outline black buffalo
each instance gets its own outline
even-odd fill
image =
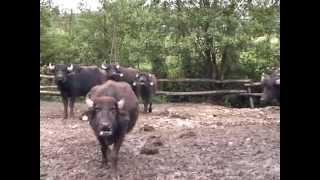
[[[110,80],[103,84],[93,87],[87,95],[86,98],[86,102],[89,108],[82,116],[82,120],[89,120],[90,125],[93,130],[95,135],[101,146],[101,150],[103,159],[103,164],[107,164],[110,155],[112,166],[116,171],[117,169],[118,154],[122,143],[126,134],[132,130],[135,125],[138,118],[139,113],[139,109],[138,100],[136,96],[131,88],[128,83],[122,82],[118,82]],[[108,146],[114,144],[112,151],[112,153]]]
[[[62,100],[64,107],[64,119],[68,119],[68,104],[69,102],[70,113],[70,117],[73,118],[74,116],[74,105],[76,97],[85,96],[93,86],[101,84],[107,80],[108,78],[105,72],[101,70],[96,66],[82,66],[70,64],[70,65],[61,64],[53,65],[50,63],[48,67],[50,71],[54,73],[55,78],[55,82],[61,94]]]
[[[273,101],[271,100],[276,100],[279,104],[280,102],[280,69],[278,69],[275,71],[270,75],[264,75],[263,73],[261,80],[261,84],[263,88],[263,93],[260,100],[264,103],[269,102]]]
[[[136,69],[132,68],[123,67],[119,65],[113,64],[105,65],[107,64],[103,64],[102,63],[101,68],[105,70],[107,74],[107,76],[116,81],[122,81],[126,82],[131,85],[131,87],[136,95],[137,96],[139,96],[138,91],[134,85],[133,87],[133,82],[134,82],[136,78],[136,74],[140,72]]]
[[[147,110],[148,112],[152,112],[152,99],[153,95],[155,95],[157,88],[157,80],[155,76],[155,75],[148,73],[137,73],[136,76],[134,83],[133,81],[133,86],[135,86],[137,90],[143,101],[144,107],[144,111],[146,114]]]

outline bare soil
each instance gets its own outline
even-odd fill
[[[138,121],[132,132],[128,134],[120,150],[118,166],[119,170],[116,177],[110,168],[101,166],[102,159],[99,145],[88,123],[79,119],[80,114],[87,108],[84,103],[76,103],[76,118],[62,121],[62,103],[41,101],[40,116],[40,172],[40,179],[65,179],[69,180],[84,179],[89,180],[124,179],[128,180],[157,179],[183,179],[258,180],[280,179],[280,107],[273,107],[257,108],[253,109],[247,108],[238,109],[206,104],[179,103],[175,104],[155,104],[153,113],[149,114],[140,113]]]

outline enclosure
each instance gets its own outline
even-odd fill
[[[275,106],[260,108],[243,108],[239,109],[207,104],[177,103],[179,104],[154,104],[154,112],[150,114],[141,113],[138,121],[133,131],[126,138],[120,151],[119,164],[119,179],[229,179],[253,179],[257,180],[280,179],[280,108]],[[114,176],[108,167],[101,167],[101,156],[99,146],[88,123],[75,119],[62,121],[62,108],[60,102],[51,102],[41,101],[40,128],[40,141],[41,179],[108,179]],[[76,117],[87,107],[80,102],[77,106]]]
[[[40,7],[40,137],[40,179],[99,179],[179,179],[217,179],[221,180],[252,179],[257,180],[280,179],[280,107],[273,104],[261,105],[259,101],[262,91],[260,80],[262,73],[269,73],[280,66],[280,0],[255,0],[251,1],[217,0],[97,0],[97,6],[93,11],[89,6],[93,1],[80,0],[74,9],[65,9],[56,4],[57,0],[40,0]],[[92,65],[99,66],[103,63],[114,63],[126,67],[131,67],[141,71],[155,74],[161,85],[154,98],[154,112],[145,114],[141,112],[135,128],[126,137],[119,155],[119,171],[116,176],[108,166],[101,166],[102,159],[99,145],[88,123],[79,119],[80,114],[87,108],[82,98],[77,99],[74,119],[63,120],[63,107],[56,86],[47,70],[48,63]]]

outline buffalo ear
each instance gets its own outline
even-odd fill
[[[85,121],[87,121],[91,119],[93,115],[93,110],[94,109],[90,108],[88,110],[83,113],[80,117],[80,120]]]
[[[69,72],[73,71],[73,67],[74,69],[73,64],[70,64],[67,68],[67,69]]]
[[[122,99],[118,101],[117,104],[119,110],[123,109],[125,102],[125,101],[126,100]]]

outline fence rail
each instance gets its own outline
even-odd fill
[[[55,77],[52,75],[48,75],[40,74],[40,78],[51,78],[51,79]]]
[[[175,96],[192,95],[201,95],[224,94],[236,94],[245,93],[248,91],[244,90],[215,90],[211,91],[200,91],[184,92],[177,92],[161,91],[157,91],[156,94],[158,95]]]
[[[224,83],[248,83],[253,82],[249,79],[238,79],[222,80],[206,79],[200,79],[192,78],[194,79],[186,78],[184,79],[158,79],[159,82],[206,82],[219,83],[223,84]]]
[[[247,93],[241,93],[238,95],[245,96],[262,96],[263,93],[251,93],[245,92]]]
[[[40,89],[45,89],[56,88],[58,87],[54,85],[50,86],[41,86],[40,84]]]
[[[190,96],[205,95],[226,94],[236,94],[242,96],[247,96],[249,97],[250,105],[251,108],[254,108],[254,104],[253,101],[252,96],[260,96],[263,94],[261,93],[252,93],[251,91],[251,87],[256,86],[261,86],[261,82],[252,82],[252,80],[248,79],[236,79],[224,80],[202,79],[196,79],[187,78],[183,79],[158,79],[159,82],[207,82],[223,84],[226,83],[243,83],[243,85],[247,88],[246,90],[242,89],[234,90],[221,90],[203,91],[181,92],[159,91],[156,92],[156,95],[175,96]],[[47,95],[56,95],[56,96],[60,95],[60,91],[56,91],[57,86],[53,85],[49,86],[44,86],[40,85],[40,94]],[[41,78],[46,78],[51,79],[55,77],[51,75],[49,75],[39,74]],[[55,91],[43,90],[41,89],[55,89]]]
[[[245,83],[244,86],[248,87],[257,86],[261,86],[261,82],[254,82],[252,83]]]
[[[250,83],[253,82],[249,79],[238,79],[222,80],[206,79],[190,78],[186,78],[182,79],[158,79],[159,82],[204,82],[221,83]],[[40,74],[40,77],[45,78],[47,78],[51,79],[55,77],[51,75],[48,75]]]
[[[47,95],[60,95],[60,92],[56,91],[41,91],[40,89],[40,94]]]

